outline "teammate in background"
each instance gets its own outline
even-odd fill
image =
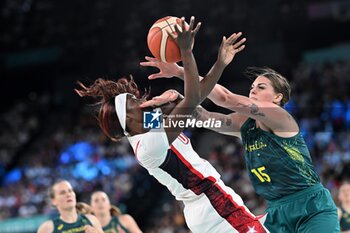
[[[340,223],[341,232],[344,233],[350,233],[350,183],[347,181],[346,181],[342,183],[339,189],[339,191],[338,198],[340,202],[340,206],[338,208],[338,215]]]
[[[102,228],[97,218],[90,214],[78,214],[76,206],[77,205],[75,193],[70,183],[66,180],[62,180],[53,184],[49,190],[49,196],[51,200],[52,205],[56,207],[59,213],[59,217],[55,219],[46,221],[41,224],[37,232],[40,233],[58,233],[63,232],[86,233],[103,233]]]
[[[131,78],[124,78],[116,82],[100,79],[96,80],[91,86],[87,87],[80,83],[80,89],[75,91],[81,96],[95,97],[99,112],[98,116],[99,124],[105,134],[115,141],[126,136],[140,164],[161,183],[166,186],[176,199],[184,203],[184,215],[188,226],[193,233],[219,233],[238,232],[242,233],[253,232],[258,233],[267,232],[257,218],[247,209],[242,200],[231,188],[225,186],[216,170],[206,161],[199,157],[192,147],[189,139],[182,133],[183,129],[178,125],[171,124],[167,129],[160,122],[160,128],[154,129],[143,128],[143,111],[139,105],[144,102],[146,98],[140,98],[137,86]],[[227,39],[224,37],[219,50],[218,58],[206,79],[200,82],[196,63],[192,51],[195,36],[200,27],[199,23],[194,29],[194,18],[192,16],[188,29],[185,28],[184,18],[182,18],[181,28],[175,27],[177,34],[175,40],[179,46],[181,53],[181,58],[184,65],[184,99],[169,103],[154,110],[152,114],[155,119],[163,113],[167,116],[164,121],[168,123],[179,119],[175,116],[183,116],[190,115],[193,111],[209,93],[221,75],[224,69],[232,60],[236,53],[242,50],[245,39],[235,42],[241,34],[234,34]],[[173,97],[172,92],[168,90],[166,94]],[[152,107],[147,110],[152,111]]]
[[[122,214],[119,208],[111,204],[109,198],[105,192],[97,191],[93,193],[92,192],[90,204],[92,212],[97,218],[101,224],[105,233],[142,233],[142,232],[133,218],[133,217],[127,214]]]
[[[269,68],[251,68],[246,71],[253,81],[248,98],[244,96],[233,93],[218,83],[207,97],[218,105],[235,112],[227,115],[213,112],[209,112],[202,108],[197,110],[198,119],[204,120],[209,119],[219,119],[225,122],[229,123],[230,129],[223,129],[210,128],[217,132],[241,138],[245,149],[245,158],[247,171],[257,194],[261,196],[267,201],[268,207],[266,211],[268,213],[265,225],[271,232],[293,232],[328,233],[339,232],[339,223],[335,204],[329,192],[320,182],[319,176],[314,169],[309,151],[299,130],[299,126],[295,120],[283,107],[289,100],[291,90],[288,81],[280,74]],[[175,63],[163,63],[152,57],[146,57],[147,62],[141,62],[141,66],[149,66],[159,68],[160,72],[149,76],[149,80],[163,77],[170,78],[175,76],[183,78],[183,68]],[[142,107],[163,105],[167,100],[157,98],[142,104]]]

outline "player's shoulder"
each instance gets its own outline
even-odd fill
[[[44,222],[39,226],[37,233],[50,233],[54,231],[54,224],[52,220],[48,220]]]
[[[85,217],[92,222],[97,221],[97,220],[96,216],[95,216],[91,214],[84,214]]]
[[[118,218],[119,222],[125,226],[129,226],[129,225],[134,223],[135,221],[133,217],[131,215],[127,214],[121,214],[123,215],[119,215]]]
[[[126,220],[130,220],[134,218],[130,215],[128,214],[122,214],[118,216],[119,221],[121,219]]]
[[[343,213],[343,211],[341,207],[337,207],[338,214],[340,217]]]

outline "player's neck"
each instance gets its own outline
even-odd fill
[[[60,216],[60,219],[65,222],[68,223],[73,223],[77,221],[78,217],[78,215],[76,211],[67,211],[63,210]]]
[[[349,213],[350,213],[350,203],[342,203],[342,205],[341,205],[344,210]]]
[[[105,214],[100,215],[96,215],[97,218],[101,224],[102,227],[104,227],[108,225],[111,220],[112,216],[109,214]]]

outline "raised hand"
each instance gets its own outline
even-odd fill
[[[171,78],[175,76],[182,76],[183,74],[183,68],[176,63],[166,63],[158,60],[157,58],[147,56],[144,58],[148,61],[140,62],[141,67],[142,66],[145,66],[154,67],[159,69],[159,72],[148,76],[148,79],[153,80],[151,79],[164,78]]]
[[[181,51],[182,50],[192,50],[194,42],[195,35],[196,35],[201,25],[201,22],[197,23],[196,27],[194,29],[194,21],[195,19],[193,15],[190,20],[190,23],[188,29],[186,29],[185,19],[183,16],[181,19],[181,28],[177,23],[174,28],[175,28],[176,35],[171,34],[173,33],[168,33],[168,35],[172,37],[177,43]]]
[[[237,41],[242,34],[241,32],[237,33],[233,33],[230,37],[226,39],[226,37],[224,36],[218,52],[218,62],[219,62],[226,66],[231,62],[236,54],[241,51],[245,48],[244,42],[246,41],[246,38],[242,38],[241,40]]]

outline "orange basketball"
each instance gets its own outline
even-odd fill
[[[174,26],[177,24],[181,26],[181,19],[177,17],[169,16],[160,19],[155,22],[150,29],[148,33],[147,39],[148,47],[151,52],[153,56],[162,61],[172,63],[181,61],[181,55],[180,50],[177,44],[172,37],[167,34],[167,32],[171,33],[176,36],[176,34]],[[187,23],[185,27],[188,27]]]

